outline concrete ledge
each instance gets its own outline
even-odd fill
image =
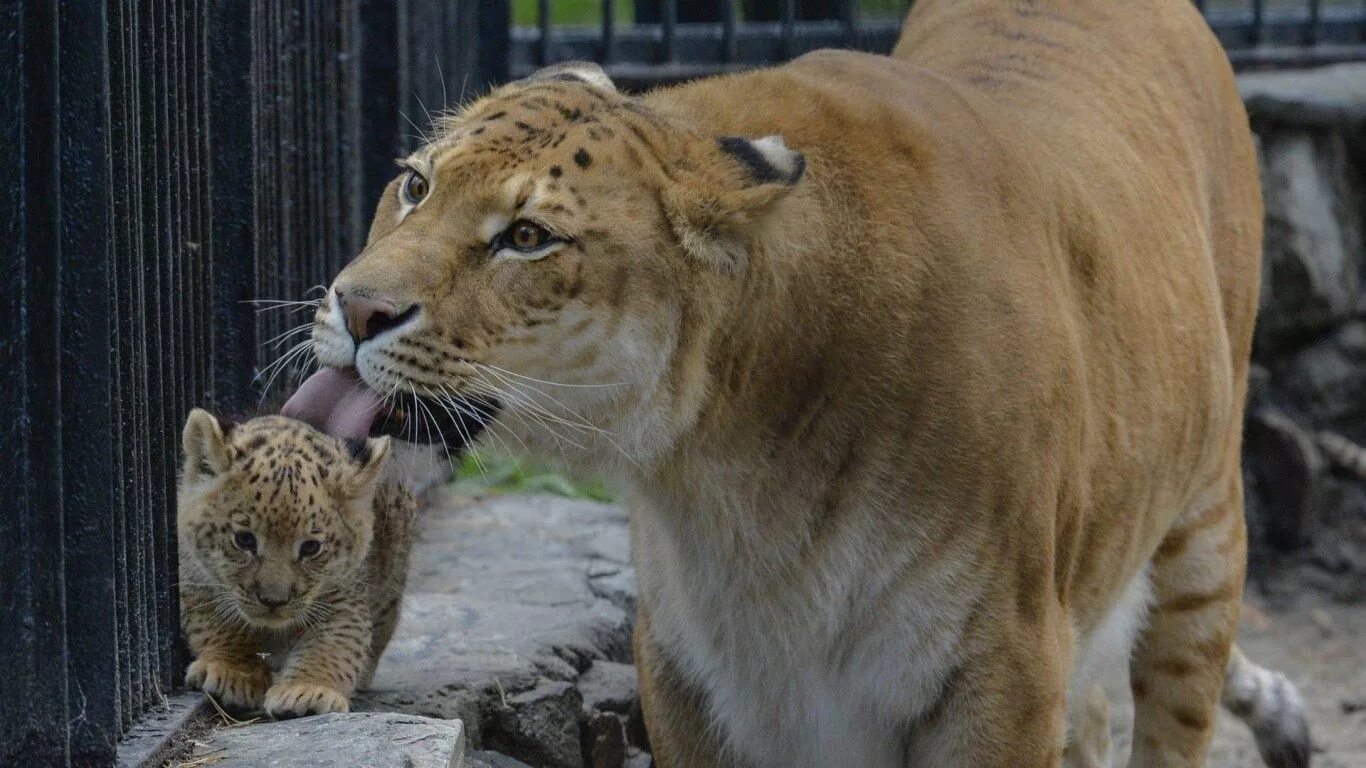
[[[285,721],[218,728],[195,744],[192,762],[197,759],[216,768],[464,768],[465,742],[463,724],[458,720],[441,720],[412,715],[368,712],[324,715]]]
[[[210,729],[210,717],[212,710],[207,699],[198,692],[183,692],[169,696],[166,706],[149,712],[119,742],[117,768],[159,768],[171,760],[189,752],[192,740]]]

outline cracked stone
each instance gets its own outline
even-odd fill
[[[569,683],[560,681],[545,681],[532,689],[507,698],[506,704],[499,703],[484,724],[484,739],[487,746],[535,765],[550,768],[584,768],[584,756],[579,737],[579,722],[582,698],[578,690]]]

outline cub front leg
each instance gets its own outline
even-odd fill
[[[185,680],[187,686],[199,689],[212,696],[223,706],[230,709],[250,710],[259,708],[271,683],[271,671],[261,655],[262,645],[258,636],[248,628],[238,625],[226,624],[212,608],[217,605],[213,596],[183,591],[182,625],[190,650],[196,658],[188,667]]]
[[[360,691],[369,688],[381,657],[393,636],[400,615],[401,605],[401,596],[395,596],[390,599],[374,613],[370,654],[368,662],[363,671],[357,686]]]
[[[360,597],[354,596],[329,605],[332,610],[324,620],[305,631],[295,645],[276,682],[266,693],[264,706],[268,714],[278,718],[348,711],[350,698],[363,671],[368,668],[372,629],[367,602]]]

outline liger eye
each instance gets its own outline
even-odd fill
[[[547,244],[553,239],[553,235],[545,228],[533,222],[525,220],[518,220],[511,225],[507,232],[507,244],[519,251],[533,251]]]
[[[254,553],[256,549],[257,543],[256,537],[251,532],[245,531],[237,531],[234,536],[234,543],[237,548],[248,553]]]
[[[415,170],[411,171],[401,186],[402,195],[407,203],[416,204],[426,197],[429,191],[429,184],[426,178]]]
[[[301,543],[299,547],[299,554],[301,559],[314,557],[319,554],[321,547],[321,542],[314,540],[308,540]]]

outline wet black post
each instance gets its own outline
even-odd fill
[[[59,376],[59,292],[60,204],[58,110],[58,46],[57,1],[0,5],[0,97],[7,106],[0,118],[0,151],[16,161],[0,164],[0,187],[4,202],[0,228],[9,247],[0,250],[0,291],[4,328],[0,350],[0,405],[7,417],[0,420],[0,433],[10,457],[0,467],[0,562],[4,563],[5,577],[0,579],[0,619],[10,636],[0,646],[0,765],[62,765],[68,752],[65,614],[63,608],[64,569]]]
[[[125,510],[115,505],[118,459],[114,449],[112,315],[109,197],[110,139],[103,115],[107,110],[108,90],[90,85],[101,82],[107,63],[107,17],[103,3],[61,2],[58,21],[60,109],[56,117],[60,137],[57,205],[58,231],[56,254],[60,311],[57,344],[60,382],[46,399],[61,406],[53,421],[32,423],[37,429],[58,434],[63,539],[56,553],[64,562],[62,571],[37,574],[41,579],[60,579],[65,595],[66,714],[70,764],[101,766],[112,762],[122,728],[119,708],[114,526]],[[36,509],[37,514],[55,516],[55,510]]]
[[[252,43],[251,0],[216,0],[207,7],[209,124],[212,219],[207,256],[212,287],[213,325],[211,400],[217,408],[228,411],[245,409],[256,401],[252,385],[256,348],[255,314],[248,300],[255,298],[255,238],[253,214],[254,169],[252,120],[248,119],[253,103],[251,75]]]

